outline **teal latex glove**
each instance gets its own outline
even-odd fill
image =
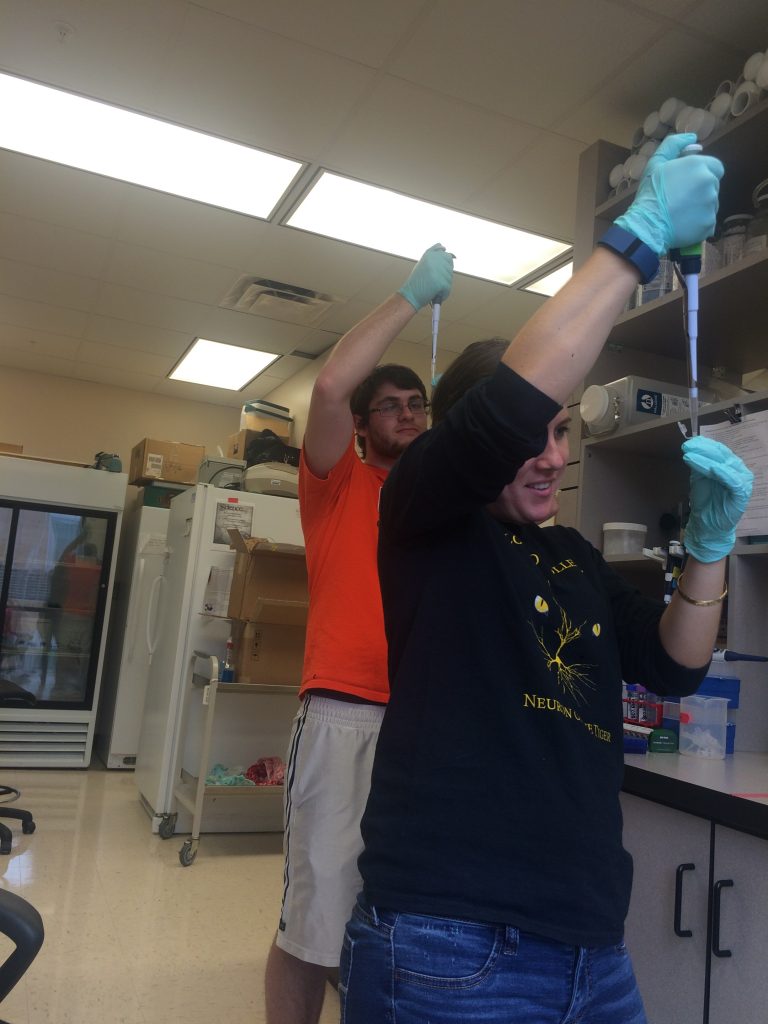
[[[690,516],[685,530],[684,543],[688,553],[701,562],[714,562],[726,556],[735,544],[735,528],[747,506],[752,492],[753,474],[740,458],[725,445],[710,438],[701,436],[690,438],[683,443],[683,460],[691,469]]]
[[[615,224],[637,236],[659,256],[675,248],[682,248],[702,242],[714,233],[718,206],[719,183],[725,171],[722,163],[715,158],[701,155],[691,155],[678,159],[686,146],[696,142],[696,135],[691,132],[666,136],[648,162],[639,183],[635,199],[626,212],[615,220]]]
[[[444,246],[438,243],[426,250],[411,272],[405,283],[398,291],[417,311],[432,302],[443,302],[450,295],[453,273],[453,255],[447,252]]]

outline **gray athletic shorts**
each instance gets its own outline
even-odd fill
[[[368,795],[375,748],[384,711],[384,706],[349,703],[309,694],[295,718],[288,751],[285,781],[284,891],[277,940],[278,947],[301,960],[326,967],[338,967],[345,927],[362,886],[356,863],[363,847],[359,826]]]

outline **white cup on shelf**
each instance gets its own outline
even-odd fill
[[[669,97],[660,107],[658,113],[661,121],[671,127],[675,126],[675,120],[679,112],[687,105],[684,101],[674,97]]]
[[[742,115],[751,107],[756,104],[761,95],[761,91],[757,84],[753,81],[745,80],[738,88],[733,96],[731,108],[732,117],[738,117]]]
[[[747,81],[755,81],[758,70],[765,56],[764,51],[754,53],[748,58],[743,67],[743,78]]]
[[[616,189],[624,176],[624,164],[621,163],[614,166],[609,173],[609,185],[611,189]]]
[[[624,175],[630,182],[635,181],[639,181],[644,171],[649,158],[637,153],[630,156],[624,164]]]
[[[686,106],[679,111],[675,120],[675,131],[679,133],[688,131],[687,125],[688,119],[694,108],[690,106]]]
[[[766,54],[756,74],[755,83],[761,90],[768,90],[768,54]]]
[[[658,111],[652,111],[645,119],[643,125],[644,134],[649,139],[654,139],[661,140],[670,132],[671,126],[663,122],[660,117]]]
[[[715,96],[709,105],[709,111],[719,120],[724,120],[729,116],[731,111],[732,97],[730,92],[722,92]]]
[[[691,112],[687,119],[687,131],[694,132],[697,136],[700,143],[710,136],[717,124],[717,120],[714,115],[708,110],[700,108],[694,108]]]

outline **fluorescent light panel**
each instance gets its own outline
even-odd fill
[[[323,171],[307,195],[286,222],[290,226],[415,260],[434,242],[441,241],[455,256],[455,269],[460,272],[508,285],[526,276],[568,250],[570,245],[413,198],[379,187]]]
[[[240,390],[279,358],[277,354],[258,351],[201,338],[197,338],[182,360],[169,375],[169,379],[178,380],[236,391]]]
[[[269,216],[303,164],[249,147],[5,74],[0,74],[0,147],[261,218]]]
[[[556,294],[570,279],[573,273],[573,262],[569,261],[548,274],[527,284],[519,290],[532,292],[550,297]]]

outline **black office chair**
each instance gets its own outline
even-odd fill
[[[12,819],[21,821],[23,834],[32,834],[35,830],[35,824],[32,813],[26,810],[8,807],[8,803],[15,802],[20,796],[20,791],[14,787],[0,785],[0,817]],[[34,695],[8,680],[0,678],[0,707],[30,707],[36,705],[36,699]],[[12,830],[0,821],[0,854],[7,854],[11,852],[12,838]]]
[[[19,896],[4,889],[0,889],[0,931],[9,937],[14,943],[16,947],[0,967],[0,1004],[25,973],[41,948],[44,938],[44,928],[42,919],[38,911],[29,903]]]

